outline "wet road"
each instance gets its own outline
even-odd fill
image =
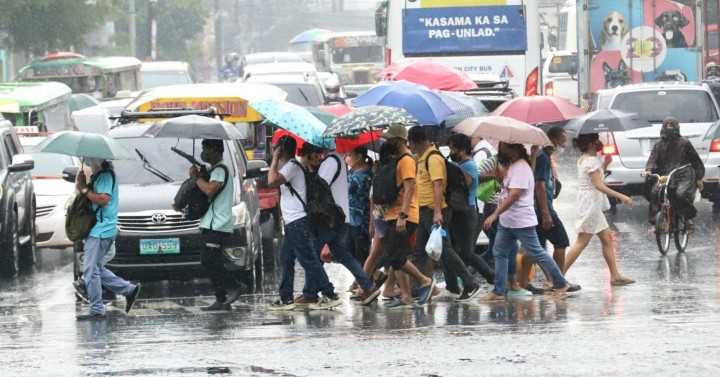
[[[124,315],[122,299],[112,308],[106,321],[75,323],[76,306],[71,286],[72,262],[70,251],[43,250],[37,273],[0,284],[0,376],[187,376],[229,373],[246,376],[427,376],[532,375],[536,376],[613,375],[653,376],[664,375],[715,376],[720,375],[720,222],[713,219],[708,203],[701,204],[697,230],[685,255],[672,251],[662,258],[645,223],[647,205],[640,200],[633,209],[621,208],[611,219],[617,234],[621,271],[639,282],[627,287],[611,287],[598,242],[594,241],[572,268],[567,278],[584,286],[581,293],[564,299],[545,297],[526,298],[498,304],[454,303],[450,295],[442,295],[426,308],[388,311],[376,306],[365,308],[346,301],[339,311],[268,313],[263,306],[274,298],[275,283],[270,271],[259,294],[244,296],[231,313],[207,314],[198,309],[212,301],[208,283],[148,283],[131,315]],[[560,168],[565,190],[556,206],[568,229],[572,229],[574,208],[574,168],[567,157]],[[351,281],[347,273],[334,264],[328,267],[336,287],[347,287]]]

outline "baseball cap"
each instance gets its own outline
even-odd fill
[[[405,126],[400,124],[391,124],[385,131],[382,135],[382,139],[388,139],[399,138],[407,141],[408,136],[408,132]]]

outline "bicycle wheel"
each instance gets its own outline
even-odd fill
[[[674,222],[675,226],[673,233],[676,249],[681,253],[685,251],[688,244],[689,237],[689,233],[687,229],[687,223],[685,218],[681,216],[675,216]]]
[[[655,234],[658,248],[661,254],[664,255],[668,252],[670,245],[670,225],[669,216],[666,215],[665,211],[661,210],[662,211],[658,212],[655,218]]]

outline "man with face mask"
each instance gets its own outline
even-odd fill
[[[111,164],[105,160],[87,158],[83,161],[91,168],[92,174],[89,186],[84,171],[80,170],[76,178],[76,188],[80,195],[86,196],[91,203],[96,214],[96,222],[84,242],[83,279],[90,304],[90,310],[88,314],[77,315],[77,320],[92,320],[105,318],[105,309],[102,299],[102,288],[104,287],[116,293],[126,296],[126,313],[131,310],[140,292],[140,285],[133,284],[117,276],[104,266],[111,251],[117,231],[118,197],[118,187]]]
[[[201,263],[207,271],[212,282],[215,292],[216,301],[209,306],[200,309],[206,311],[230,310],[232,302],[236,301],[240,294],[237,282],[233,275],[224,268],[225,261],[222,252],[233,232],[234,218],[232,212],[234,193],[233,179],[229,175],[229,170],[222,162],[224,150],[224,142],[220,140],[203,140],[202,145],[201,159],[211,165],[209,179],[204,179],[195,165],[190,170],[190,176],[195,178],[198,188],[207,195],[210,202],[208,210],[202,218],[200,223],[200,227],[205,238],[206,247],[201,256]]]
[[[687,164],[692,165],[688,168],[682,169],[674,173],[668,188],[673,209],[686,218],[690,227],[694,226],[692,219],[696,216],[697,212],[693,204],[697,188],[702,189],[702,182],[705,172],[703,163],[692,144],[680,134],[680,126],[677,119],[668,116],[663,122],[661,130],[661,139],[654,147],[645,168],[646,172],[666,176],[673,170]],[[653,224],[656,213],[660,210],[656,194],[653,189],[656,180],[648,176],[647,185],[648,201],[650,202],[649,221]]]

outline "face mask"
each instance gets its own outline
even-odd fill
[[[451,153],[450,156],[451,160],[457,163],[461,162],[461,159],[459,155],[455,153]]]
[[[103,160],[102,159],[92,158],[85,158],[83,162],[94,171],[98,171],[101,170]]]
[[[204,150],[203,150],[200,155],[201,160],[204,162],[210,163],[209,159],[209,155],[208,151]]]
[[[680,136],[679,129],[678,129],[674,127],[665,127],[661,129],[661,138],[665,140],[671,139]]]

